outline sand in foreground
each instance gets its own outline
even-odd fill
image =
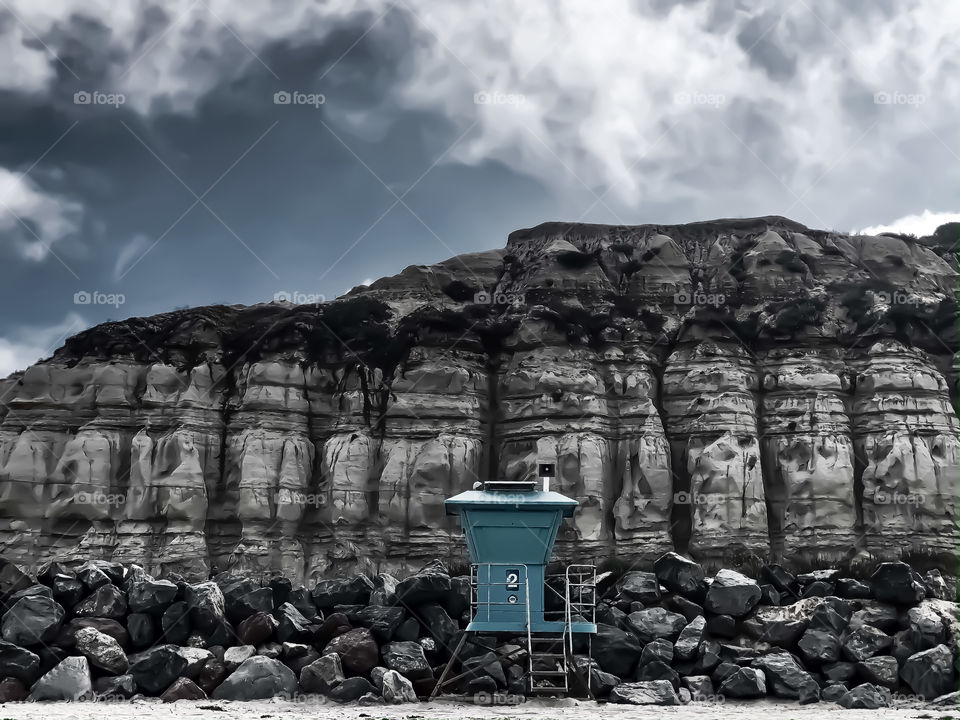
[[[181,720],[325,720],[500,720],[508,718],[512,720],[601,720],[643,720],[806,720],[881,720],[954,720],[959,714],[949,708],[914,708],[871,710],[846,710],[832,703],[823,703],[804,706],[766,701],[714,704],[694,704],[677,707],[643,707],[574,701],[536,701],[508,707],[484,707],[452,701],[444,701],[396,706],[346,706],[315,702],[266,701],[234,702],[207,700],[164,704],[156,701],[55,703],[0,703],[0,718],[14,720],[146,720],[174,718]]]

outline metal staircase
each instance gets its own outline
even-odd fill
[[[564,592],[561,596],[549,583],[545,586],[563,600],[563,631],[559,633],[543,633],[533,634],[528,623],[527,636],[529,691],[534,694],[567,696],[570,692],[570,674],[574,654],[572,625],[574,621],[595,623],[596,591],[596,570],[594,565],[572,565],[567,567],[563,580]],[[590,675],[588,666],[587,677],[580,679],[590,694]],[[592,650],[592,638],[588,634],[588,641]],[[593,654],[588,649],[588,656]]]

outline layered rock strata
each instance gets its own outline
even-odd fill
[[[435,556],[463,560],[459,531],[443,511],[443,499],[489,477],[531,478],[542,461],[558,464],[557,489],[581,501],[575,516],[562,530],[556,551],[563,559],[650,561],[673,548],[714,563],[754,556],[782,558],[917,555],[946,556],[955,549],[958,463],[956,259],[941,237],[853,236],[810,229],[783,218],[771,217],[676,225],[614,226],[550,223],[512,233],[504,250],[465,255],[431,266],[414,266],[324,305],[212,306],[100,325],[71,338],[50,358],[0,382],[0,551],[31,568],[50,558],[106,558],[197,578],[227,568],[306,579],[341,573],[410,569]]]

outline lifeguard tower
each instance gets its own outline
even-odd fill
[[[572,516],[578,502],[548,489],[550,480],[555,474],[554,465],[544,464],[538,467],[542,485],[536,481],[488,481],[445,501],[447,514],[459,515],[471,561],[472,617],[466,633],[526,635],[529,689],[533,693],[568,694],[570,690],[569,676],[573,653],[573,634],[595,634],[595,590],[596,574],[594,565],[570,565],[563,575],[548,577],[546,571],[562,519]],[[465,632],[454,656],[460,651],[466,636]],[[553,607],[559,609],[547,610],[548,597]],[[441,677],[437,690],[446,678]]]

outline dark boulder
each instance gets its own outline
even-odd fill
[[[818,686],[814,679],[788,652],[765,655],[752,661],[752,666],[764,672],[769,693],[775,696],[790,699],[797,699],[813,697],[819,697]]]
[[[639,665],[635,679],[638,681],[649,681],[664,680],[670,682],[675,691],[680,689],[680,677],[677,671],[671,668],[669,664],[660,660],[653,660],[645,664]]]
[[[680,595],[673,594],[667,596],[664,603],[667,608],[684,616],[687,621],[689,622],[700,616],[704,615],[704,610],[700,605]]]
[[[798,648],[805,662],[816,665],[833,663],[839,661],[840,649],[840,642],[837,636],[826,631],[808,629],[798,642]]]
[[[686,620],[683,616],[660,607],[654,607],[630,613],[627,618],[628,627],[637,635],[641,642],[647,643],[659,638],[676,639],[687,624]]]
[[[433,676],[431,667],[426,658],[422,646],[415,642],[393,642],[384,646],[382,653],[384,664],[388,669],[395,670],[408,679],[415,680]]]
[[[759,604],[770,606],[779,606],[781,603],[781,594],[772,585],[766,584],[761,584],[760,586],[761,594]]]
[[[870,584],[873,590],[873,595],[878,601],[902,606],[910,606],[919,604],[926,596],[926,589],[920,576],[907,564],[900,562],[888,562],[880,565],[870,578]]]
[[[869,584],[852,578],[839,578],[835,584],[835,591],[838,597],[849,599],[869,599],[873,597],[872,589]]]
[[[276,630],[276,638],[278,642],[312,642],[314,634],[314,629],[303,615],[291,603],[284,603],[274,612],[278,622]]]
[[[458,623],[448,615],[444,607],[436,603],[429,603],[418,608],[417,613],[421,621],[421,625],[428,636],[433,637],[441,646],[446,647],[452,646],[459,637],[460,629]]]
[[[704,571],[699,564],[674,552],[668,552],[660,557],[654,564],[654,573],[659,583],[669,591],[686,596],[701,599],[706,587]],[[635,599],[644,600],[639,597]]]
[[[190,614],[188,604],[184,601],[177,601],[170,605],[164,612],[161,618],[161,627],[163,639],[169,643],[180,645],[185,643],[190,634]]]
[[[452,594],[452,582],[444,565],[438,561],[433,561],[413,575],[399,582],[396,587],[397,603],[410,608],[430,602],[438,602],[443,603]]]
[[[65,607],[73,607],[82,601],[87,593],[87,589],[85,585],[74,577],[60,574],[55,576],[51,580],[51,586],[54,599]]]
[[[166,703],[173,702],[180,700],[202,700],[207,699],[207,693],[191,680],[185,677],[180,677],[173,682],[160,696],[162,701]]]
[[[258,645],[268,641],[273,637],[274,631],[278,624],[277,620],[272,615],[261,611],[249,616],[242,620],[237,628],[237,637],[240,643],[246,645]]]
[[[647,644],[643,649],[639,662],[640,666],[656,660],[664,662],[668,665],[673,662],[675,652],[673,643],[665,639],[656,639]],[[696,651],[696,647],[699,643],[699,640],[692,650]]]
[[[924,602],[919,606],[908,610],[907,616],[909,644],[917,651],[930,649],[945,642],[947,638],[947,632],[941,617],[928,603]]]
[[[909,657],[900,670],[900,676],[907,685],[917,694],[929,701],[957,689],[957,683],[954,679],[954,662],[952,653],[946,645],[939,645],[934,648],[919,652]]]
[[[882,686],[892,690],[897,688],[899,684],[899,665],[895,657],[885,656],[875,656],[856,665],[857,671],[864,682]]]
[[[206,661],[201,668],[196,680],[197,685],[209,696],[222,682],[227,677],[227,671],[223,659],[213,658]]]
[[[761,596],[759,585],[753,580],[735,571],[724,569],[717,573],[707,593],[704,607],[707,612],[742,617],[751,611],[759,602]]]
[[[349,580],[344,579],[319,580],[311,592],[314,603],[319,611],[325,611],[333,608],[338,605],[365,605],[369,602],[370,594],[373,589],[373,583],[368,577],[361,575]]]
[[[65,613],[64,608],[50,598],[40,595],[36,595],[19,599],[3,616],[0,631],[4,640],[15,645],[30,646],[52,642],[57,638]]]
[[[889,690],[869,683],[864,683],[848,691],[837,700],[837,704],[846,709],[867,709],[872,710],[890,706],[891,696]]]
[[[255,656],[246,660],[214,690],[212,698],[223,700],[252,700],[279,697],[292,699],[298,691],[298,683],[293,671],[277,660],[261,656]]]
[[[318,648],[322,648],[334,638],[351,630],[353,627],[346,615],[342,613],[332,613],[325,618],[315,632],[314,643]]]
[[[106,618],[90,617],[74,618],[62,627],[54,644],[64,648],[74,648],[76,634],[81,628],[91,627],[113,638],[122,647],[128,647],[130,643],[130,637],[128,631],[116,620]]]
[[[0,641],[0,677],[17,679],[27,685],[34,683],[40,676],[40,659],[38,655],[26,649],[5,641]]]
[[[322,619],[319,614],[309,591],[302,586],[291,590],[288,596],[288,602],[294,606],[308,621],[315,622]]]
[[[0,599],[8,597],[14,593],[24,589],[33,584],[30,576],[22,571],[13,563],[3,558],[0,558]]]
[[[764,566],[760,571],[759,576],[760,582],[770,585],[778,591],[781,595],[791,599],[798,599],[800,596],[800,584],[795,576],[781,566],[776,564]]]
[[[26,686],[21,680],[14,677],[4,677],[0,682],[0,703],[15,702],[20,702],[26,700],[30,694]]]
[[[835,662],[822,667],[821,672],[828,681],[843,682],[851,680],[856,676],[856,664],[848,662]]]
[[[155,580],[147,576],[140,576],[126,584],[128,597],[127,599],[130,612],[137,613],[146,613],[161,615],[175,600],[178,594],[178,588],[176,584],[166,580]]]
[[[213,580],[201,583],[189,585],[185,589],[184,599],[189,610],[190,626],[197,629],[203,633],[212,633],[217,629],[225,618],[225,598],[219,586]]]
[[[701,642],[697,652],[697,658],[693,670],[694,674],[709,674],[721,663],[721,648],[720,644],[712,640],[705,640]]]
[[[834,584],[819,580],[804,586],[802,594],[802,598],[819,597],[826,597],[832,595],[834,592]]]
[[[860,601],[860,609],[853,612],[849,620],[849,629],[856,629],[866,625],[874,627],[890,634],[900,629],[900,610],[893,605],[869,601]]]
[[[127,628],[129,635],[131,645],[136,648],[144,648],[150,646],[155,642],[157,634],[156,629],[156,621],[149,615],[142,613],[131,613],[127,618]]]
[[[706,630],[708,634],[714,637],[722,639],[734,639],[737,635],[737,620],[729,615],[712,615],[706,618]]]
[[[852,631],[843,638],[842,643],[843,654],[849,661],[860,662],[880,653],[893,645],[893,639],[878,629],[871,626],[866,625]]]
[[[703,675],[690,675],[681,677],[681,685],[689,691],[694,702],[700,702],[713,698],[714,694],[713,682],[709,676]]]
[[[495,688],[501,688],[505,687],[507,682],[505,673],[496,654],[488,651],[485,655],[472,657],[463,662],[462,671],[470,674],[466,676],[468,680],[474,678],[487,676],[493,679],[496,683]]]
[[[809,626],[813,613],[824,601],[820,598],[808,598],[792,604],[779,607],[760,606],[741,622],[743,631],[751,638],[784,648],[792,648]]]
[[[335,702],[342,703],[357,701],[362,697],[377,692],[370,681],[363,677],[351,677],[346,679],[335,687],[327,696]]]
[[[674,647],[673,652],[679,660],[691,660],[696,657],[697,650],[703,637],[706,626],[706,619],[702,616],[696,618],[687,624],[678,637]]]
[[[327,695],[336,687],[344,681],[345,677],[339,655],[331,653],[322,656],[302,669],[300,673],[300,687],[303,692],[307,693]]]
[[[378,665],[380,653],[376,642],[368,628],[356,628],[334,638],[324,647],[322,654],[337,653],[340,657],[344,668],[352,674],[365,675]]]
[[[675,706],[680,705],[680,700],[671,684],[664,680],[654,680],[619,684],[610,691],[609,702],[621,704],[642,705]]]
[[[259,612],[272,613],[274,609],[274,593],[270,587],[262,587],[251,579],[227,573],[221,573],[214,578],[224,597],[224,604],[226,616],[231,622],[238,623],[254,614]]]
[[[615,586],[621,597],[649,605],[660,602],[660,584],[658,578],[654,573],[638,571],[631,571],[624,574]]]
[[[138,688],[146,694],[159,694],[171,685],[186,670],[188,663],[187,659],[179,653],[176,646],[167,644],[155,647],[129,657],[129,673],[133,676]]]
[[[369,601],[370,605],[390,606],[395,605],[397,601],[396,589],[399,581],[393,576],[387,573],[381,573],[371,580],[373,587],[370,594]]]
[[[614,626],[598,623],[598,630],[592,641],[592,655],[602,670],[621,678],[632,677],[642,652],[642,646],[635,636]]]
[[[111,584],[110,577],[102,570],[98,567],[90,563],[86,563],[76,570],[76,578],[82,582],[88,591],[92,592],[105,585]]]
[[[128,611],[128,605],[125,593],[113,584],[106,584],[100,586],[90,595],[72,610],[77,617],[95,617],[108,618],[120,621],[124,619]]]
[[[279,608],[285,603],[290,602],[290,597],[293,589],[291,580],[282,576],[274,576],[268,582],[268,586],[272,593],[274,607]]]
[[[718,694],[724,697],[739,699],[751,699],[764,697],[766,693],[766,683],[764,674],[761,670],[754,668],[740,667],[730,674],[720,685],[718,689]]]
[[[364,607],[357,611],[348,615],[352,625],[369,628],[375,639],[380,643],[385,643],[390,641],[406,616],[406,610],[400,607],[370,606]],[[441,612],[445,613],[440,606],[434,606]]]

